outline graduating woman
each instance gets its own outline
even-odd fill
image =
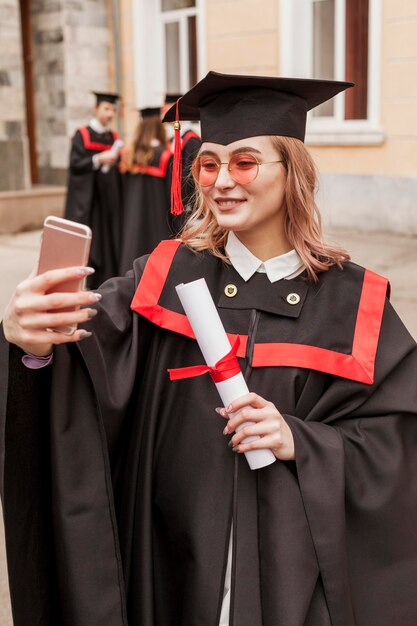
[[[16,625],[139,626],[414,626],[417,618],[417,422],[417,346],[389,304],[387,280],[349,261],[346,252],[323,241],[315,199],[316,173],[303,143],[307,110],[350,86],[346,83],[265,77],[228,76],[211,72],[184,97],[167,118],[201,119],[203,145],[193,168],[199,191],[199,206],[180,239],[162,242],[150,256],[139,258],[125,277],[107,281],[97,293],[45,294],[62,281],[89,271],[86,267],[52,271],[20,283],[5,315],[2,357],[3,403],[1,457],[3,498],[12,600]],[[209,375],[170,381],[166,369],[201,364],[202,356],[175,292],[175,286],[204,276],[230,339],[240,338],[237,356],[251,393],[222,408]],[[263,469],[250,470],[243,451],[268,448],[277,460]],[[45,328],[73,322],[86,323],[70,337],[48,332]],[[62,313],[60,307],[77,304],[85,307],[75,313]],[[236,432],[237,426],[249,420],[254,424]],[[258,438],[250,443],[242,443],[249,434]]]
[[[168,146],[165,128],[160,119],[160,108],[148,108],[140,109],[141,120],[138,124],[132,144],[124,152],[119,169],[122,174],[123,220],[119,273],[123,274],[132,267],[133,261],[137,258],[152,251],[160,241],[173,236],[172,217],[170,210],[170,202],[172,163],[172,153]]]

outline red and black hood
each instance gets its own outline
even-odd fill
[[[314,283],[303,274],[294,279],[270,283],[265,274],[256,274],[246,283],[232,267],[223,263],[207,252],[193,252],[177,240],[162,241],[149,257],[131,304],[132,309],[160,327],[193,338],[193,333],[175,290],[177,284],[205,278],[231,341],[239,334],[240,342],[238,357],[250,357],[252,367],[272,367],[283,366],[313,369],[366,384],[373,384],[375,361],[381,324],[389,284],[385,278],[352,263],[345,263],[342,269],[334,266],[328,271],[320,274],[318,283]],[[252,344],[251,355],[247,354],[248,334],[255,332],[250,323],[252,310],[259,311],[255,340]],[[226,294],[227,288],[236,295]]]

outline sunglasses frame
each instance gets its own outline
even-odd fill
[[[194,167],[198,161],[201,157],[197,156],[192,168],[192,173],[195,180],[198,185],[205,188],[214,185],[216,182],[222,166],[226,164],[229,173],[233,181],[238,184],[245,186],[251,184],[257,177],[259,173],[259,168],[261,165],[277,163],[284,163],[284,160],[281,159],[268,162],[261,162],[252,154],[243,152],[232,156],[232,158],[227,162],[223,162],[217,161],[213,156],[213,160],[217,165],[217,172],[216,177],[213,182],[207,185],[202,185],[198,178],[194,172]],[[242,183],[236,180],[233,176],[229,166],[233,158],[244,155],[250,155],[255,161],[257,166],[256,170],[256,174],[252,180],[247,183]]]

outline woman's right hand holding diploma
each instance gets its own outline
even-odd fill
[[[229,421],[224,431],[225,435],[233,433],[230,444],[235,452],[244,453],[250,450],[263,449],[270,449],[278,460],[288,461],[295,459],[295,451],[293,435],[287,423],[274,404],[254,393],[249,393],[237,399],[227,407],[215,410]],[[249,436],[257,436],[260,438],[245,444],[241,442]],[[248,422],[252,422],[252,424],[239,429],[239,427]],[[234,414],[230,419],[229,414]]]
[[[85,267],[70,268],[51,270],[39,275],[35,275],[35,271],[26,279],[18,285],[6,309],[3,321],[3,326],[5,337],[9,342],[36,356],[45,356],[50,354],[54,345],[71,342],[76,342],[92,334],[82,329],[77,330],[71,335],[45,330],[51,328],[83,323],[92,318],[98,312],[88,306],[98,302],[101,298],[100,294],[85,290],[69,293],[53,292],[53,288],[66,281],[79,279],[93,273],[94,269]],[[75,311],[63,312],[57,310],[69,307],[86,307]]]

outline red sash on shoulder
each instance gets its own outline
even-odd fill
[[[97,142],[91,141],[90,133],[88,127],[80,127],[79,130],[83,141],[84,147],[88,150],[99,151],[103,151],[111,149],[111,144],[104,144]],[[120,137],[118,135],[116,131],[110,131],[113,137],[113,142]]]
[[[127,168],[125,161],[122,160],[120,164],[119,169],[122,173],[128,172],[132,174],[144,174],[156,177],[163,178],[165,177],[167,172],[169,161],[172,156],[170,149],[166,149],[160,154],[159,166],[141,165],[134,163],[131,167]]]
[[[181,140],[181,146],[182,150],[184,149],[189,140],[193,138],[197,139],[201,142],[201,139],[198,134],[191,130],[188,130],[184,135]]]
[[[190,139],[194,138],[201,142],[201,139],[199,135],[190,129],[190,130],[186,131],[182,137],[181,138],[181,150],[183,151],[186,145]],[[174,151],[174,139],[172,139],[170,143],[170,150],[172,154]]]

